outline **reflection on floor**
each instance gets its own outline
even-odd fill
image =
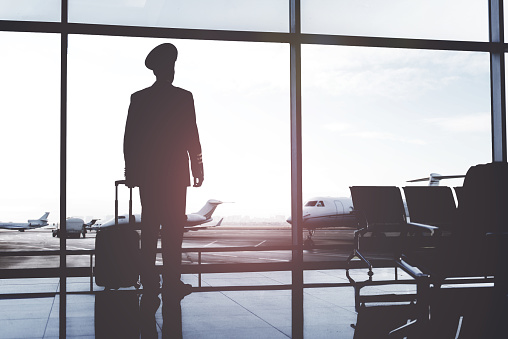
[[[280,291],[250,291],[204,292],[192,293],[182,301],[183,338],[291,338],[291,290]],[[306,288],[304,296],[304,315],[305,321],[304,338],[353,338],[355,329],[350,325],[357,323],[357,314],[354,308],[354,295],[352,287],[331,287],[327,288]],[[57,338],[59,325],[59,296],[54,298],[0,299],[0,338]],[[104,318],[95,319],[95,295],[68,295],[67,310],[67,338],[95,338],[96,324],[103,322]],[[291,277],[290,272],[261,272],[255,273],[203,274],[203,286],[224,286],[289,284]],[[41,292],[53,292],[58,290],[58,279],[0,279],[0,293]],[[305,271],[305,283],[346,282],[344,270]],[[392,291],[414,293],[414,285],[383,285],[369,288],[370,293],[384,293]],[[85,278],[68,278],[67,291],[85,291],[89,289],[89,280]],[[394,269],[385,269],[376,271],[376,279],[393,279]],[[158,333],[161,338],[162,315],[160,307],[156,315]],[[182,280],[197,287],[197,276],[185,275]],[[399,278],[407,279],[399,270]],[[96,291],[102,289],[95,286]]]

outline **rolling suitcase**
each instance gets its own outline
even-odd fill
[[[122,287],[139,287],[140,247],[140,238],[138,233],[134,228],[129,225],[119,225],[118,220],[118,185],[125,184],[125,180],[115,181],[115,226],[97,232],[95,246],[95,265],[94,272],[96,284],[107,289],[114,289]],[[129,211],[129,218],[131,223],[134,223],[134,217],[132,214],[132,188],[130,188]]]

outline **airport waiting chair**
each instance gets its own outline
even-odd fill
[[[403,251],[403,247],[407,246],[407,237],[408,233],[420,232],[420,227],[430,230],[436,229],[436,227],[421,225],[414,226],[408,223],[400,189],[394,186],[352,186],[350,189],[358,225],[358,229],[354,232],[354,250],[347,260],[346,276],[355,289],[355,304],[358,309],[364,299],[360,298],[360,289],[372,282],[373,270],[372,260],[389,261],[395,268],[395,281],[397,277],[397,263]],[[352,278],[349,269],[362,267],[355,258],[367,265],[368,271],[368,280],[360,282]]]
[[[409,219],[412,225],[418,224],[431,225],[438,227],[434,232],[420,232],[417,237],[412,236],[410,240],[414,243],[408,247],[415,246],[425,246],[427,247],[440,246],[439,242],[447,241],[451,235],[457,211],[455,200],[451,188],[444,186],[408,186],[403,188]],[[416,244],[419,240],[420,244]]]
[[[438,226],[441,231],[445,230],[450,231],[454,221],[457,209],[451,188],[444,186],[407,186],[403,188],[409,215],[409,220],[413,223],[417,223]]]
[[[390,259],[395,259],[400,256],[401,239],[407,230],[407,223],[405,211],[401,195],[399,188],[392,186],[352,186],[350,189],[352,197],[354,209],[358,224],[358,228],[354,233],[354,248],[353,253],[347,258],[347,263],[350,264],[354,258],[358,258],[367,265],[369,278],[373,275],[371,259],[370,261],[364,253],[373,251],[377,252],[372,257],[382,257]],[[371,237],[365,237],[368,233]]]
[[[433,247],[406,246],[401,256],[403,260],[419,268],[430,275],[433,285],[441,285],[445,279],[469,277],[482,277],[494,275],[496,258],[494,251],[493,240],[486,235],[490,233],[497,232],[503,223],[508,222],[508,212],[507,205],[501,206],[497,201],[506,200],[501,193],[501,183],[503,179],[499,178],[500,171],[482,165],[473,167],[468,172],[459,196],[459,203],[455,213],[446,210],[451,208],[451,197],[449,197],[448,207],[436,206],[436,202],[431,200],[430,194],[425,198],[429,198],[427,209],[435,208],[435,212],[426,211],[436,216],[423,216],[421,222],[435,227],[434,233],[443,235],[444,231],[449,232],[449,242],[439,243]],[[414,210],[412,204],[410,191],[417,189],[406,187],[405,190],[410,218],[413,222],[412,214]],[[440,187],[429,187],[429,193],[432,189],[436,189]],[[491,178],[498,177],[496,182]],[[418,204],[426,204],[423,200]],[[508,185],[507,190],[504,194],[508,194]],[[443,220],[437,220],[439,216]],[[419,212],[425,207],[421,207]]]
[[[437,246],[405,247],[398,263],[400,267],[410,274],[422,288],[417,293],[417,302],[420,310],[430,309],[430,317],[422,311],[417,320],[421,326],[412,327],[413,332],[429,335],[439,335],[439,316],[450,312],[443,312],[443,308],[459,303],[476,295],[480,295],[480,299],[489,299],[483,305],[483,320],[478,322],[479,314],[475,317],[463,318],[462,322],[466,331],[461,337],[488,337],[502,327],[505,331],[508,288],[508,237],[506,232],[508,224],[508,163],[491,163],[472,167],[468,170],[463,186],[457,194],[459,203],[450,230],[449,241],[439,242]],[[466,307],[455,307],[457,323],[460,315],[464,316],[467,312]],[[393,331],[395,337],[400,335],[412,326],[406,325]],[[474,287],[461,287],[466,283],[475,283]],[[453,288],[442,288],[443,284],[449,285],[453,284]],[[488,287],[494,280],[494,290]],[[444,305],[443,300],[448,300]]]
[[[363,319],[369,318],[371,314],[376,314],[386,312],[387,316],[391,314],[390,319],[391,324],[398,322],[402,325],[417,318],[420,312],[415,303],[416,295],[412,293],[360,294],[361,289],[367,286],[377,286],[383,284],[395,284],[400,282],[397,278],[396,264],[407,245],[407,238],[409,233],[419,233],[419,226],[413,226],[408,223],[400,189],[393,186],[350,186],[355,213],[358,219],[359,228],[355,233],[355,247],[353,253],[348,257],[346,275],[354,288],[355,298],[355,308],[358,313],[358,320],[355,326],[355,336],[362,337],[366,330]],[[372,281],[373,269],[372,261],[381,257],[388,257],[395,268],[395,276],[393,280]],[[351,277],[350,270],[361,266],[352,264],[355,257],[367,265],[369,279],[364,281],[357,281]],[[417,281],[417,290],[420,289],[420,295],[425,293],[421,289],[418,284],[422,282],[421,286],[425,289],[428,284],[424,281],[423,276]],[[387,336],[389,331],[385,329],[385,334],[376,336],[380,338]],[[413,274],[417,277],[421,272],[415,270]],[[409,265],[406,269],[412,269]]]
[[[438,229],[438,227],[410,222],[408,222],[400,189],[394,186],[353,186],[350,187],[354,208],[354,212],[357,219],[358,227],[354,234],[354,248],[353,253],[347,258],[347,263],[351,263],[355,256],[365,263],[369,269],[369,274],[370,278],[373,274],[371,261],[367,257],[378,259],[398,260],[401,254],[402,248],[409,245],[405,236],[410,233],[420,233],[424,230],[430,232]],[[366,256],[367,251],[372,253]],[[370,237],[365,236],[370,233]]]

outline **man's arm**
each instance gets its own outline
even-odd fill
[[[128,112],[125,129],[123,149],[124,153],[124,157],[125,165],[124,174],[126,181],[126,185],[130,187],[134,187],[139,185],[139,176],[137,172],[136,163],[137,152],[136,151],[139,146],[137,139],[138,136],[136,135],[138,132],[136,128],[137,124],[135,120],[136,120],[136,113],[134,96],[135,95],[131,96],[131,101]]]
[[[188,139],[188,151],[191,163],[191,168],[192,174],[194,178],[194,187],[200,187],[204,179],[204,174],[202,157],[202,153],[198,130],[196,122],[195,110],[193,98],[192,93],[189,92],[190,96],[189,109]]]

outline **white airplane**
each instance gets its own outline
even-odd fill
[[[306,202],[303,207],[303,228],[308,231],[308,235],[304,243],[305,246],[312,246],[314,242],[313,242],[312,238],[317,228],[339,227],[352,228],[356,228],[357,224],[354,212],[353,204],[351,198],[343,197],[314,197]],[[290,216],[286,221],[291,224],[292,221]]]
[[[219,200],[209,199],[206,203],[198,212],[187,214],[187,221],[184,227],[186,231],[195,231],[200,229],[204,229],[210,227],[216,227],[221,225],[223,218],[217,224],[208,226],[201,226],[204,224],[213,221],[212,215],[218,205],[223,203]],[[112,218],[101,225],[93,226],[90,229],[101,230],[115,225],[115,218]],[[128,214],[118,215],[118,225],[129,224],[129,218]],[[141,214],[134,214],[133,216],[135,220],[135,228],[140,229],[141,227]]]
[[[21,232],[23,232],[28,229],[33,229],[42,227],[48,225],[47,219],[49,215],[50,212],[45,212],[45,213],[42,217],[38,219],[30,220],[29,219],[27,223],[16,223],[10,222],[4,223],[0,223],[0,228],[4,229],[17,230]]]

